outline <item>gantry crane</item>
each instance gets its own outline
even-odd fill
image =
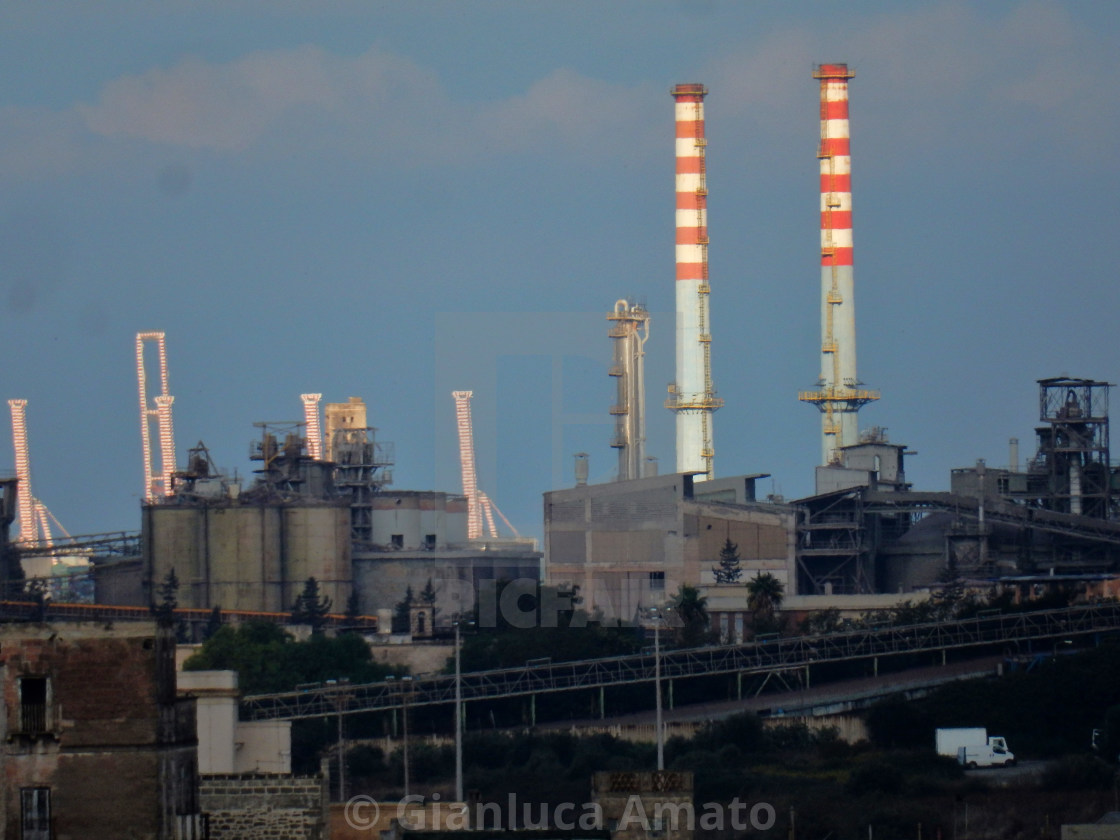
[[[144,474],[144,498],[149,501],[172,493],[172,475],[176,471],[172,416],[172,405],[174,398],[169,393],[165,333],[156,331],[136,333],[136,352]],[[144,357],[144,341],[156,341],[158,348],[161,391],[153,400],[154,408],[149,404]],[[159,475],[153,475],[150,424],[153,418],[157,421],[161,458],[161,470]]]
[[[473,431],[470,402],[473,396],[473,391],[453,391],[452,395],[455,401],[459,441],[463,491],[468,503],[468,539],[473,540],[482,538],[483,525],[482,520],[485,515],[489,539],[497,539],[498,535],[494,520],[495,512],[516,537],[521,537],[517,531],[487,495],[478,490],[473,439]]]
[[[48,546],[53,546],[53,536],[50,526],[51,519],[67,537],[71,536],[44,504],[32,495],[28,440],[26,424],[27,399],[10,399],[8,402],[11,412],[13,443],[18,484],[17,495],[17,503],[20,526],[19,543],[41,542]]]
[[[321,430],[319,406],[322,394],[302,394],[301,398],[304,405],[306,428],[306,439],[309,456],[314,460],[322,460],[322,434]]]

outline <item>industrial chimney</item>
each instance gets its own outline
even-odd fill
[[[714,478],[713,412],[724,403],[716,397],[711,377],[709,299],[705,120],[703,102],[708,90],[701,84],[679,84],[670,91],[675,100],[676,156],[676,375],[665,406],[676,413],[676,472],[697,473],[695,480]]]
[[[820,83],[820,143],[817,154],[820,164],[821,259],[821,374],[816,391],[800,392],[799,400],[816,404],[822,413],[822,463],[839,463],[841,447],[858,443],[858,410],[864,405],[879,398],[878,391],[861,390],[856,371],[856,343],[853,276],[853,255],[848,98],[848,80],[856,75],[844,64],[821,64],[812,74]]]
[[[623,481],[642,477],[646,433],[645,425],[644,346],[649,336],[650,313],[643,306],[619,299],[607,317],[611,323],[609,335],[614,345],[613,363],[608,373],[617,382],[617,395],[615,404],[611,406],[610,412],[616,419],[616,431],[610,445],[618,450],[618,480]]]

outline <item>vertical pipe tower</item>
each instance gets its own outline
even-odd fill
[[[665,406],[676,413],[676,471],[699,473],[698,480],[714,477],[713,412],[723,404],[715,395],[711,374],[709,299],[705,120],[703,102],[707,92],[703,84],[676,85],[671,92],[675,100],[676,156],[676,375]]]
[[[822,415],[822,464],[838,463],[840,448],[858,442],[858,410],[864,405],[879,398],[878,391],[861,390],[856,371],[856,345],[854,293],[851,182],[848,100],[848,80],[856,75],[844,64],[821,64],[812,74],[820,83],[820,141],[817,154],[820,166],[821,258],[821,372],[817,391],[800,392],[799,399],[817,405]]]
[[[617,401],[609,410],[616,418],[616,432],[610,446],[618,449],[618,481],[641,478],[646,436],[645,425],[644,346],[649,336],[650,313],[643,306],[619,299],[607,317],[612,323],[608,333],[614,344],[613,362],[608,374],[617,380]]]

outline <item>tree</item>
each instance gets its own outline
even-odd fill
[[[280,626],[267,622],[247,622],[239,625],[224,625],[202,645],[201,649],[184,663],[184,670],[233,670],[239,673],[239,686],[245,694],[291,691],[301,684],[322,682],[330,679],[347,678],[353,683],[367,683],[381,679],[393,669],[374,662],[369,646],[359,634],[343,634],[335,638],[320,634],[302,642],[296,640]]]
[[[429,577],[426,586],[419,595],[419,599],[422,604],[430,609],[431,620],[433,627],[435,623],[437,594],[433,584],[432,578]]]
[[[345,615],[348,620],[355,620],[361,615],[360,596],[358,589],[354,586],[347,600]]]
[[[737,582],[742,577],[742,572],[737,544],[727,538],[720,552],[719,566],[713,568],[717,584],[729,584]]]
[[[775,613],[780,606],[784,596],[784,585],[772,574],[768,572],[760,572],[747,583],[748,597],[748,607],[752,613],[752,623],[756,632],[764,632],[771,631],[777,628]]]
[[[714,634],[709,630],[709,617],[707,609],[707,598],[701,595],[699,589],[682,583],[673,599],[672,608],[680,622],[675,631],[675,640],[678,647],[697,647],[712,642]]]
[[[221,609],[220,605],[215,605],[211,610],[205,630],[205,638],[208,639],[214,635],[221,627],[223,623]]]
[[[168,572],[163,581],[157,588],[157,592],[159,600],[158,604],[153,604],[152,609],[158,621],[162,623],[170,623],[173,619],[174,611],[178,605],[177,594],[180,585],[173,566]]]
[[[391,624],[391,629],[393,633],[408,633],[411,628],[411,608],[415,597],[412,590],[411,585],[406,588],[404,599],[396,604]]]
[[[305,582],[303,591],[297,598],[291,610],[291,624],[305,624],[310,626],[313,634],[319,634],[326,623],[328,614],[332,605],[331,598],[320,595],[318,583],[314,577],[309,577]]]

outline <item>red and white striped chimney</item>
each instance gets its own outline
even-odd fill
[[[708,236],[704,99],[708,90],[701,84],[679,84],[670,91],[675,99],[676,155],[676,377],[665,406],[676,413],[676,468],[678,472],[700,473],[696,479],[713,478],[713,456],[712,414],[723,403],[716,396],[711,377],[708,257]]]
[[[820,142],[817,155],[820,163],[821,265],[821,375],[818,384],[820,390],[800,393],[800,399],[817,405],[822,414],[822,464],[839,461],[841,447],[858,443],[858,409],[879,397],[878,392],[861,389],[856,370],[856,340],[854,296],[851,172],[848,96],[848,80],[856,75],[844,64],[821,64],[812,75],[820,81]]]

